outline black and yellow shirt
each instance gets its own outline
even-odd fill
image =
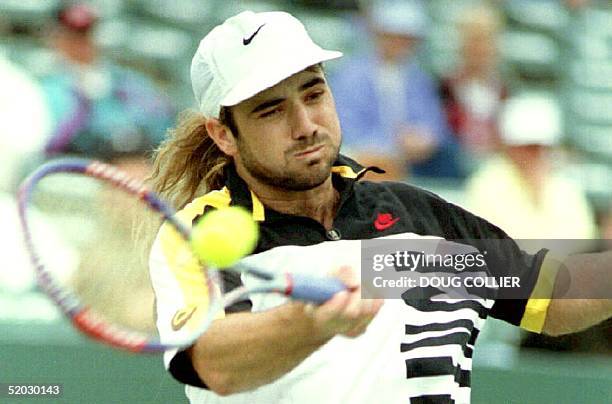
[[[378,183],[360,180],[366,170],[346,157],[340,156],[333,168],[333,183],[340,195],[340,204],[331,230],[327,230],[318,222],[310,218],[280,213],[266,208],[231,166],[227,171],[226,187],[196,199],[178,214],[192,223],[209,210],[231,205],[239,205],[249,209],[260,225],[261,235],[256,251],[244,261],[271,271],[289,271],[323,275],[343,264],[359,269],[361,240],[381,238],[412,239],[435,237],[451,240],[508,240],[489,250],[488,261],[504,275],[515,275],[539,298],[511,299],[409,300],[387,300],[365,333],[354,339],[337,336],[277,381],[252,391],[223,398],[208,390],[195,374],[185,354],[174,351],[166,353],[165,364],[176,378],[186,384],[186,392],[192,402],[213,403],[272,402],[362,403],[381,402],[389,403],[424,402],[469,402],[472,355],[476,339],[487,317],[491,316],[536,332],[541,332],[550,300],[542,298],[551,294],[557,263],[543,250],[534,255],[526,254],[499,228],[427,191],[402,183],[388,182]],[[176,254],[162,228],[151,255],[151,271],[157,299],[158,325],[162,334],[169,329],[176,314],[196,305],[203,288],[195,284],[191,270],[176,266]],[[286,302],[286,297],[273,295],[255,295],[227,309],[225,314],[238,311],[262,311]],[[224,291],[244,284],[248,286],[258,281],[237,273],[223,272]],[[394,218],[383,226],[379,226],[381,217]]]

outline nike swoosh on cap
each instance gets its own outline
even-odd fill
[[[253,39],[258,33],[260,30],[265,24],[262,24],[251,36],[247,38],[243,38],[243,45],[249,45]]]

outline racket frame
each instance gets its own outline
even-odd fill
[[[163,340],[153,339],[148,335],[113,324],[91,309],[80,300],[76,294],[64,288],[45,266],[34,241],[28,219],[28,210],[34,192],[38,184],[45,178],[54,174],[65,173],[82,174],[102,181],[137,198],[150,208],[159,213],[166,223],[173,227],[184,240],[189,241],[190,227],[186,225],[176,216],[174,211],[153,192],[148,189],[142,182],[132,178],[114,166],[94,160],[68,158],[51,161],[42,165],[21,184],[17,195],[19,218],[23,232],[24,241],[35,271],[38,286],[55,304],[77,329],[89,336],[112,346],[132,352],[161,352],[174,348],[182,348],[192,345],[208,327],[214,318],[211,314],[192,332],[187,335],[164,337]],[[213,268],[206,269],[209,295],[214,296],[218,294],[215,287],[220,281],[217,271]],[[210,313],[216,313],[224,308],[223,300],[219,297],[214,297],[211,301]]]
[[[262,293],[277,293],[300,300],[321,304],[338,292],[346,289],[345,285],[336,278],[322,278],[303,274],[273,273],[242,263],[222,270],[231,270],[252,275],[267,282],[253,287],[240,287],[221,297],[223,284],[218,269],[208,265],[202,265],[202,270],[207,272],[206,280],[209,296],[213,297],[204,320],[198,327],[187,335],[165,336],[161,339],[152,339],[148,335],[113,324],[102,317],[87,306],[73,293],[62,286],[45,266],[37,250],[28,221],[28,208],[37,185],[42,179],[54,174],[63,173],[81,174],[98,179],[128,193],[136,196],[146,205],[160,214],[168,225],[172,226],[185,241],[189,242],[192,227],[184,223],[176,216],[175,211],[150,190],[140,181],[132,178],[114,166],[95,160],[71,158],[52,160],[42,165],[23,182],[18,191],[18,211],[26,247],[35,270],[37,282],[40,288],[56,305],[60,310],[80,331],[93,338],[114,347],[136,353],[154,353],[191,346],[203,334],[220,311],[251,294]]]

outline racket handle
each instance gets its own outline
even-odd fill
[[[288,278],[289,286],[286,291],[287,295],[294,299],[320,304],[324,303],[331,298],[337,293],[347,289],[345,285],[338,279],[330,277],[319,277],[302,274],[289,274]]]

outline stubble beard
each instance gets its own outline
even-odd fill
[[[312,144],[301,148],[310,147],[315,144],[320,144],[324,143],[331,151],[331,153],[311,162],[306,169],[298,171],[288,171],[283,168],[273,168],[265,165],[253,154],[251,149],[245,146],[243,142],[238,141],[238,148],[244,169],[255,179],[267,185],[280,189],[291,191],[306,191],[317,187],[324,183],[329,177],[331,173],[331,169],[339,154],[339,146],[335,147],[327,136],[322,143],[320,139]],[[294,152],[293,150],[287,153],[290,157]]]

